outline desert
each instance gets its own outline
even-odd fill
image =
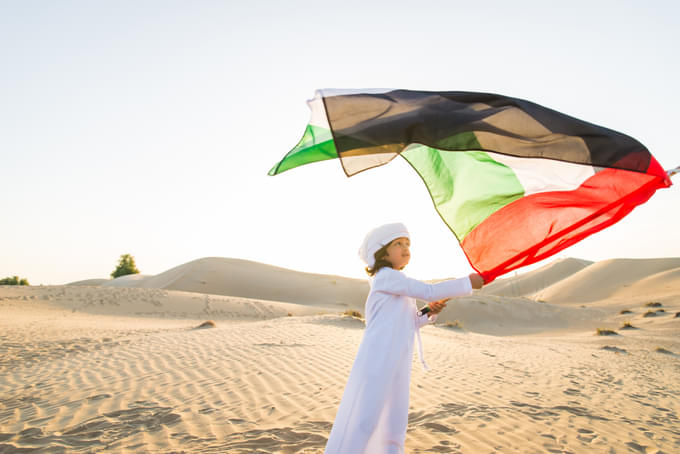
[[[214,257],[195,260],[157,275],[131,275],[113,279],[87,280],[66,285],[0,286],[0,452],[145,452],[322,453],[364,328],[361,317],[368,286],[367,280],[298,272],[245,260]],[[679,408],[680,382],[680,258],[616,259],[594,262],[570,258],[557,260],[538,269],[496,281],[470,296],[452,299],[435,324],[424,327],[421,334],[430,371],[423,371],[414,357],[406,451],[415,453],[436,452],[671,453],[680,450]]]

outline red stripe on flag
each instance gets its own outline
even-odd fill
[[[598,172],[575,190],[533,194],[522,198],[504,207],[491,215],[466,236],[461,245],[471,265],[489,282],[510,271],[539,261],[619,221],[637,206],[648,200],[657,189],[668,186],[663,176],[623,170],[605,169]]]

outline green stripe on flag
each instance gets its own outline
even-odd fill
[[[408,147],[401,155],[407,160],[420,176],[426,185],[437,210],[442,218],[461,243],[466,235],[489,216],[504,206],[524,196],[524,189],[511,168],[492,159],[490,155],[482,151],[444,151],[422,145]]]
[[[311,125],[307,125],[304,135],[295,147],[277,164],[267,173],[271,176],[276,175],[285,171],[296,167],[314,162],[337,158],[338,157],[330,129]]]

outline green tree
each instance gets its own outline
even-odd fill
[[[2,279],[0,279],[0,285],[26,285],[26,286],[30,285],[26,278],[21,278],[21,279],[17,276],[12,276],[14,277],[9,277]]]
[[[136,266],[134,258],[129,254],[124,254],[120,257],[117,268],[111,273],[111,277],[115,278],[126,275],[132,274],[136,274],[140,273]]]

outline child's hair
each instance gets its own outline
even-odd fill
[[[384,258],[387,256],[387,249],[391,243],[390,242],[375,252],[374,256],[375,260],[375,263],[373,267],[366,267],[365,269],[366,273],[370,276],[374,276],[381,268],[388,267],[392,268],[392,264]]]

